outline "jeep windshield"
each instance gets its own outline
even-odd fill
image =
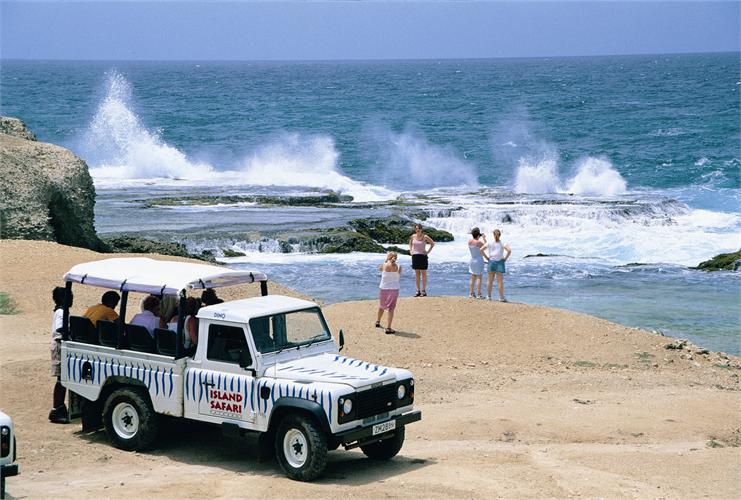
[[[270,353],[330,339],[329,330],[318,307],[307,309],[254,318],[249,321],[249,326],[257,349],[262,353]]]

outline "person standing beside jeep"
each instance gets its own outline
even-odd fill
[[[410,238],[409,243],[409,248],[412,259],[412,267],[415,271],[416,291],[415,297],[427,296],[426,287],[427,282],[428,256],[435,244],[433,240],[424,233],[422,225],[418,223],[414,225],[414,232]],[[429,243],[429,248],[426,247]]]
[[[64,326],[64,312],[66,292],[65,288],[61,287],[54,287],[52,294],[52,298],[54,302],[54,310],[51,331],[52,339],[50,348],[51,354],[51,372],[52,376],[56,377],[56,381],[53,392],[53,406],[48,416],[49,420],[54,423],[67,423],[68,417],[68,411],[65,404],[66,389],[61,383],[61,346],[62,334],[60,331]],[[73,303],[73,296],[70,290],[67,305],[68,309]]]
[[[93,325],[93,326],[97,326],[98,320],[103,320],[114,321],[118,319],[118,315],[115,310],[120,300],[120,295],[114,291],[107,291],[102,295],[101,302],[102,303],[89,307],[82,316],[89,318]]]

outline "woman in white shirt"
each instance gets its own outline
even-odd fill
[[[397,333],[392,328],[392,323],[397,300],[399,295],[401,267],[396,262],[397,256],[396,252],[390,251],[387,255],[385,262],[378,267],[381,272],[379,300],[379,306],[377,318],[375,325],[377,328],[381,328],[380,322],[382,318],[384,311],[388,309],[388,321],[385,333],[390,334]]]
[[[511,251],[509,245],[500,241],[501,232],[498,228],[493,231],[494,240],[481,249],[481,253],[484,258],[488,260],[488,270],[487,293],[488,300],[491,300],[493,281],[495,274],[498,282],[499,302],[507,302],[504,293],[503,276],[506,272],[505,265],[505,261],[509,258]]]

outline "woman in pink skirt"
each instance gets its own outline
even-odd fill
[[[384,311],[388,309],[388,321],[385,333],[390,334],[397,333],[392,328],[392,324],[394,312],[399,294],[401,267],[396,263],[397,257],[397,253],[392,251],[387,254],[385,262],[379,266],[379,270],[382,272],[381,276],[378,314],[375,326],[381,328],[381,321]]]

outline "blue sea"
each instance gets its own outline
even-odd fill
[[[430,256],[429,294],[468,295],[467,232],[476,225],[488,233],[499,227],[513,251],[505,282],[509,300],[565,308],[691,340],[705,347],[741,354],[741,273],[705,273],[690,268],[716,254],[741,249],[741,203],[740,54],[715,54],[523,59],[333,62],[37,62],[3,60],[0,65],[0,113],[22,118],[41,140],[67,146],[87,161],[97,189],[96,226],[101,234],[131,233],[186,244],[192,251],[232,249],[247,256],[220,259],[232,266],[264,270],[270,277],[325,302],[376,298],[378,254],[319,255],[297,245],[288,251],[267,235],[338,226],[356,218],[388,215],[410,207],[426,212],[428,224],[454,233],[454,242],[437,244]],[[322,208],[234,203],[164,206],[145,202],[154,197],[256,194],[312,194],[329,191],[350,195],[354,201]],[[413,274],[407,271],[401,294],[414,294]]]

